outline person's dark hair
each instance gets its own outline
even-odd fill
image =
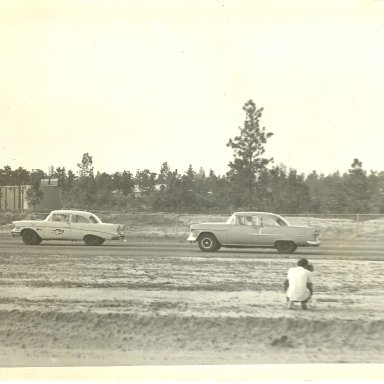
[[[309,263],[307,259],[303,258],[302,258],[297,261],[297,265],[305,268],[306,267],[307,267]]]

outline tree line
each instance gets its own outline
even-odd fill
[[[259,124],[263,109],[258,109],[253,101],[249,100],[243,107],[246,116],[243,126],[239,127],[240,134],[227,142],[227,146],[233,148],[233,161],[228,163],[229,171],[224,175],[217,175],[211,168],[207,173],[202,167],[196,172],[191,164],[183,173],[171,168],[167,162],[162,163],[158,172],[154,172],[147,169],[139,170],[134,174],[129,171],[106,173],[94,172],[92,155],[84,153],[74,172],[63,167],[51,168],[48,174],[39,169],[34,169],[30,172],[22,167],[12,170],[10,166],[4,166],[0,171],[0,185],[32,185],[28,198],[32,205],[37,205],[42,196],[39,186],[42,178],[57,178],[62,186],[64,207],[80,209],[165,212],[184,213],[228,213],[241,210],[268,211],[283,214],[384,214],[384,172],[365,171],[360,160],[354,158],[349,170],[343,173],[337,172],[328,175],[318,174],[315,170],[307,176],[283,165],[273,165],[273,158],[264,158],[265,146],[272,134]]]
[[[30,172],[22,168],[12,170],[8,165],[0,169],[0,185],[23,185],[36,183],[41,179],[50,177],[59,179],[62,186],[64,207],[81,209],[195,213],[207,212],[214,213],[229,213],[239,210],[252,210],[267,211],[285,214],[319,214],[384,213],[384,172],[365,171],[360,161],[356,158],[347,172],[343,173],[337,172],[327,175],[319,174],[315,171],[306,176],[293,169],[280,165],[275,165],[262,171],[254,184],[254,192],[250,208],[247,193],[243,190],[241,194],[238,187],[228,174],[223,176],[217,175],[212,169],[207,174],[202,168],[196,172],[191,165],[184,173],[171,169],[167,163],[163,163],[158,173],[147,170],[138,170],[135,175],[127,171],[110,174],[97,172],[95,176],[90,168],[84,168],[78,173],[58,167],[49,175],[40,170]],[[84,154],[88,161],[93,159],[89,154]]]

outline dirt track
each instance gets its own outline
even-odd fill
[[[172,364],[312,363],[383,363],[382,339],[384,334],[382,277],[384,270],[383,244],[376,242],[370,246],[357,241],[346,243],[329,243],[318,249],[305,249],[283,258],[273,250],[222,250],[209,256],[200,252],[196,246],[177,242],[133,242],[105,244],[101,247],[88,247],[75,243],[46,243],[33,247],[22,245],[21,240],[0,234],[0,253],[1,261],[0,346],[3,353],[1,366],[48,366]],[[282,283],[287,270],[301,256],[308,257],[315,266],[315,302],[309,311],[285,309]]]

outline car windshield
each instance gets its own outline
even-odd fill
[[[235,224],[236,220],[236,217],[233,213],[233,215],[229,217],[226,221],[226,224]]]

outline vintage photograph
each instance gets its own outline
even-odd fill
[[[332,378],[331,367],[367,365],[373,368],[383,363],[384,257],[384,117],[381,104],[384,97],[384,2],[372,0],[306,1],[299,0],[125,1],[47,0],[23,1],[3,0],[0,4],[0,126],[0,374],[16,368],[139,367],[148,375],[151,367],[222,367],[222,374],[230,366],[271,366],[273,378],[278,378],[278,369],[323,364],[327,369],[307,371],[305,379]]]

